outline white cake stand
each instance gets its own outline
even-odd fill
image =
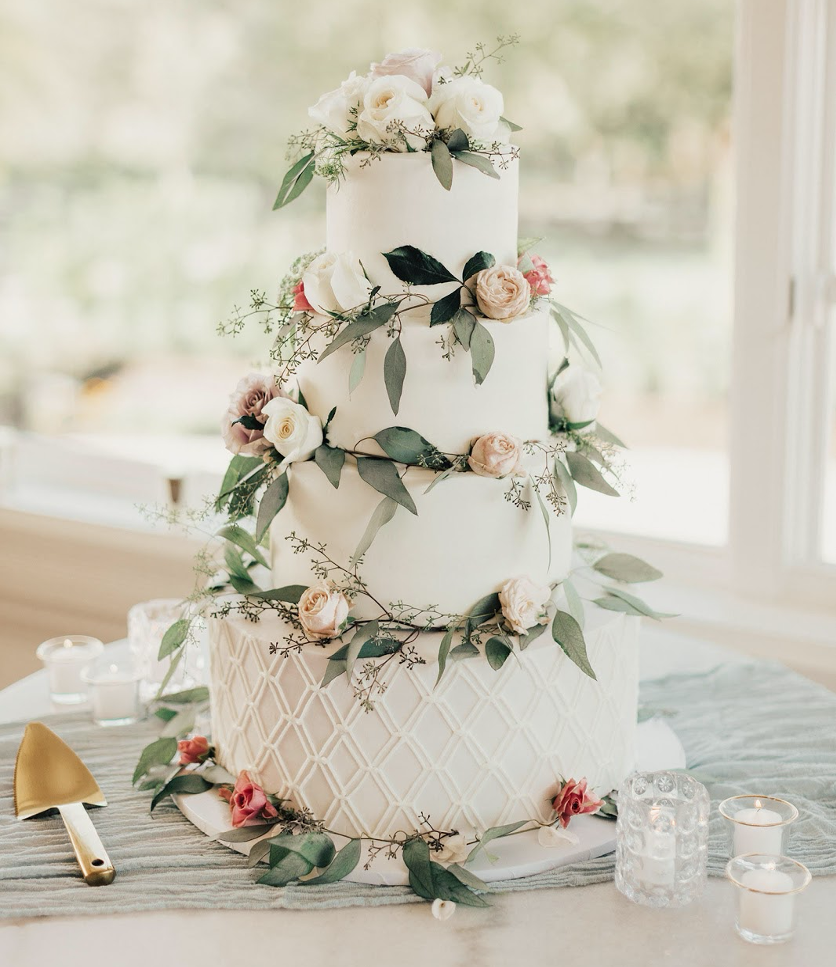
[[[579,843],[546,848],[539,844],[536,830],[492,842],[488,851],[496,860],[490,860],[483,850],[468,867],[486,882],[524,877],[547,871],[557,867],[601,856],[613,851],[615,847],[615,822],[591,816],[578,816],[571,822],[571,831],[579,837]],[[653,718],[640,724],[637,729],[635,767],[644,771],[685,768],[685,754],[679,739],[663,719]],[[212,790],[200,794],[171,796],[177,807],[197,828],[213,839],[230,829],[229,806]],[[346,879],[353,882],[377,885],[408,885],[408,874],[400,858],[388,860],[379,857],[367,871],[360,864]],[[224,843],[230,848],[247,855],[256,841],[242,843]],[[338,835],[334,840],[338,850],[343,843]]]

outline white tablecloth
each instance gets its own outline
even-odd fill
[[[760,948],[745,943],[734,934],[732,886],[712,878],[703,899],[681,910],[650,910],[629,902],[609,883],[582,888],[514,893],[496,897],[491,911],[460,909],[446,924],[432,920],[428,904],[325,911],[236,912],[168,912],[94,918],[21,920],[0,922],[0,966],[5,967],[85,967],[100,957],[124,967],[145,967],[156,961],[189,965],[290,962],[308,967],[362,967],[428,965],[435,967],[519,967],[560,967],[565,962],[650,967],[669,964],[684,967],[798,967],[836,963],[836,877],[818,878],[801,898],[797,937],[781,948]],[[643,628],[642,678],[657,678],[676,671],[707,670],[725,661],[742,660],[726,651],[655,626]],[[51,712],[42,671],[0,692],[0,721],[28,720]]]

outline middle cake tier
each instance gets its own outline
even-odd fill
[[[522,485],[532,506],[526,511],[505,498],[511,482],[481,477],[473,473],[454,473],[426,493],[436,474],[423,468],[409,467],[402,480],[416,504],[417,515],[399,506],[393,518],[380,529],[359,570],[371,594],[384,605],[401,602],[411,608],[433,607],[447,615],[465,615],[478,600],[499,589],[506,580],[525,575],[540,584],[556,584],[569,573],[572,544],[570,515],[547,509],[549,531],[528,483]],[[288,501],[271,526],[272,579],[276,587],[294,584],[310,585],[316,582],[307,553],[295,553],[290,535],[326,546],[328,557],[346,568],[382,496],[360,478],[355,462],[349,457],[342,471],[339,488],[335,489],[315,462],[298,463],[292,466]],[[358,617],[378,617],[379,609],[361,596],[353,612]]]
[[[474,438],[489,432],[501,432],[526,440],[544,440],[549,434],[547,393],[550,321],[549,307],[536,307],[526,315],[507,323],[480,319],[494,341],[495,355],[492,367],[481,385],[474,383],[471,355],[458,345],[451,359],[445,359],[440,341],[448,326],[431,327],[425,323],[406,323],[400,336],[406,360],[406,374],[397,415],[393,413],[384,377],[384,360],[392,342],[383,329],[373,333],[365,350],[365,365],[361,382],[351,392],[349,378],[355,357],[347,344],[321,361],[305,361],[296,374],[309,410],[324,421],[334,406],[338,409],[328,429],[329,444],[350,450],[385,427],[396,425],[414,429],[441,450],[450,453],[465,453]]]

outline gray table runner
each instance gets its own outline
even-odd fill
[[[345,883],[308,887],[294,884],[280,890],[255,883],[258,874],[245,866],[245,858],[203,835],[168,801],[149,816],[149,796],[132,789],[129,779],[141,748],[156,734],[152,723],[105,731],[92,725],[86,715],[62,714],[44,720],[76,750],[98,780],[110,804],[92,816],[119,874],[109,887],[90,888],[81,880],[64,828],[58,817],[19,823],[14,817],[12,790],[14,761],[23,725],[0,725],[0,917],[90,914],[172,909],[309,909],[421,902],[407,887],[383,887]],[[791,852],[817,875],[836,873],[836,694],[778,665],[762,663],[724,666],[706,674],[673,676],[642,685],[642,703],[674,713],[669,720],[684,745],[689,769],[710,788],[714,809],[710,832],[709,873],[721,876],[725,862],[725,834],[716,811],[717,802],[734,793],[765,793],[783,796],[797,805],[801,814],[794,828]],[[493,884],[494,891],[515,891],[550,887],[581,886],[613,878],[614,859],[612,855],[519,880]]]

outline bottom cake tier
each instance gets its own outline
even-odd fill
[[[353,836],[385,836],[416,829],[426,816],[436,828],[469,832],[519,820],[551,818],[550,799],[562,779],[588,779],[590,790],[601,796],[616,788],[632,769],[638,695],[638,619],[589,607],[584,628],[588,653],[598,681],[585,676],[546,633],[495,672],[482,656],[449,665],[437,686],[439,633],[421,634],[418,651],[426,663],[411,666],[391,661],[385,671],[386,688],[369,712],[361,707],[345,675],[321,687],[329,655],[342,643],[336,640],[324,648],[309,646],[288,655],[270,655],[270,643],[281,644],[289,628],[278,616],[268,615],[255,624],[238,617],[210,620],[212,736],[218,762],[234,775],[245,769],[269,791],[288,799],[298,808],[305,807],[331,830]]]

